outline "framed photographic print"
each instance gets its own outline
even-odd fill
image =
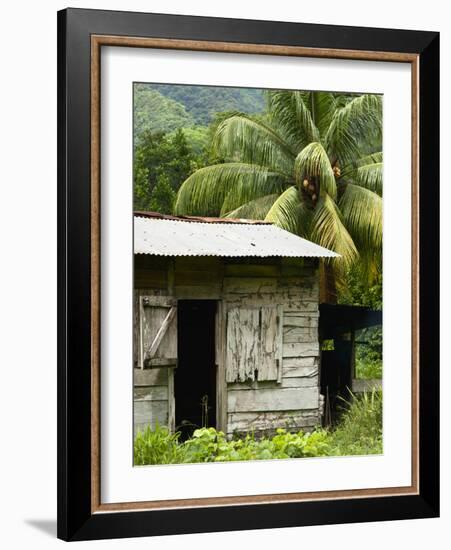
[[[59,129],[58,142],[59,212],[58,537],[74,540],[431,517],[439,514],[438,225],[439,33],[90,10],[68,9],[58,13]]]

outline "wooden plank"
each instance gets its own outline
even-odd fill
[[[304,343],[283,343],[283,357],[300,357],[319,356],[319,345],[318,340]]]
[[[245,432],[258,431],[274,430],[278,428],[283,428],[292,431],[298,431],[306,427],[311,428],[320,424],[320,418],[317,411],[308,411],[302,412],[294,410],[295,411],[285,411],[281,413],[276,413],[272,412],[266,413],[233,413],[228,415],[228,433],[231,434],[235,431]]]
[[[145,386],[156,386],[167,385],[168,375],[169,369],[163,368],[147,369],[143,370],[136,368],[134,370],[134,387]]]
[[[284,313],[296,312],[305,315],[318,315],[318,301],[303,301],[298,297],[294,297],[288,292],[281,291],[276,292],[263,293],[259,295],[251,292],[250,293],[236,294],[230,293],[224,295],[225,300],[233,307],[254,307],[258,305],[275,304],[283,305]]]
[[[319,387],[319,379],[317,374],[316,376],[298,377],[286,377],[282,378],[281,387],[284,388],[290,388],[313,387]]]
[[[285,366],[284,362],[282,377],[283,381],[285,378],[310,377],[317,378],[319,374],[319,370],[318,366],[300,366],[296,365],[289,366]]]
[[[174,260],[172,257],[168,265],[167,272],[167,288],[168,294],[169,296],[173,296],[174,292],[174,285],[175,273]]]
[[[302,314],[298,312],[294,312],[286,311],[284,317],[284,328],[306,328],[317,329],[318,325],[319,315],[317,314],[308,313]]]
[[[311,387],[307,388],[267,389],[250,390],[246,391],[228,391],[228,412],[276,411],[310,409],[317,409],[319,402],[319,391],[317,387]]]
[[[144,339],[144,328],[145,318],[144,307],[142,297],[139,297],[139,317],[138,321],[139,325],[138,338],[139,338],[138,347],[138,367],[142,369],[144,368],[144,348],[145,344]]]
[[[283,267],[290,266],[295,266],[301,268],[305,266],[306,262],[306,258],[302,257],[283,257],[281,260],[281,264]]]
[[[134,271],[143,270],[157,270],[164,271],[166,270],[171,259],[165,256],[159,256],[143,254],[134,254]]]
[[[283,358],[283,368],[296,367],[307,367],[318,366],[319,362],[319,357],[312,356],[310,357],[291,357]]]
[[[174,369],[168,369],[168,384],[167,388],[168,402],[168,425],[169,429],[173,432],[175,431],[175,402],[174,379]]]
[[[134,424],[142,424],[149,425],[154,429],[156,422],[163,426],[167,426],[168,422],[168,401],[134,401]]]
[[[318,329],[313,329],[309,327],[302,327],[284,326],[283,331],[283,343],[305,343],[313,341],[318,340]]]
[[[154,401],[160,401],[168,399],[168,385],[162,386],[140,386],[134,388],[134,401],[145,401],[149,400]]]
[[[281,358],[281,352],[280,348],[281,340],[280,336],[281,328],[278,308],[273,306],[262,306],[260,309],[260,333],[259,337],[260,343],[259,352],[259,358],[257,358],[258,378],[259,381],[272,380],[277,380],[278,376],[278,369]]]
[[[290,297],[295,298],[302,301],[318,302],[319,300],[317,287],[313,288],[307,288],[301,284],[297,286],[291,285],[283,285],[281,281],[279,281],[279,289],[284,292]]]
[[[284,275],[278,278],[278,282],[280,287],[290,287],[299,291],[306,286],[306,282],[302,280],[300,273],[295,275]]]
[[[176,368],[177,364],[177,358],[173,357],[159,357],[155,358],[146,360],[144,365],[144,369],[154,369],[162,367],[171,368]]]
[[[167,287],[167,271],[162,271],[139,270],[134,272],[134,288],[143,288],[166,289]]]
[[[151,344],[147,353],[148,359],[153,359],[156,355],[156,353],[163,339],[171,324],[174,320],[176,316],[177,309],[173,305],[169,310],[167,314],[157,332]]]
[[[281,387],[276,380],[267,381],[251,380],[247,380],[242,382],[230,383],[227,384],[227,390],[229,391],[233,390],[240,391],[263,389],[276,389]]]
[[[278,325],[276,338],[277,338],[276,356],[277,374],[277,382],[281,384],[282,378],[283,354],[283,333],[284,313],[283,306],[278,304],[277,309],[278,318],[277,316]]]
[[[316,375],[308,376],[286,376],[282,378],[280,383],[276,381],[248,381],[240,383],[231,383],[227,385],[228,391],[236,391],[259,390],[267,389],[294,388],[318,386],[318,369],[315,369]],[[309,371],[312,371],[311,367]]]
[[[277,290],[277,279],[273,278],[255,277],[256,278],[250,277],[249,278],[243,277],[224,277],[223,282],[224,293],[250,294],[248,293],[257,294],[264,294],[274,292]]]
[[[175,257],[175,264],[174,262],[175,271],[197,271],[212,272],[220,270],[221,259],[217,257],[213,256],[185,256],[183,257]]]
[[[279,277],[279,265],[270,265],[254,264],[250,263],[248,264],[226,264],[224,267],[224,272],[225,276],[230,277]]]
[[[139,351],[140,343],[140,305],[139,296],[135,289],[133,295],[133,367],[136,368],[137,367],[142,368],[142,364],[140,361],[140,355]]]
[[[218,279],[218,273],[209,271],[181,271],[179,270],[175,272],[175,277],[174,282],[175,286],[200,286],[206,284],[208,285],[219,286],[221,282]]]
[[[352,389],[353,393],[357,393],[370,392],[374,389],[382,389],[382,379],[352,379]]]
[[[255,379],[255,373],[258,367],[259,351],[259,320],[260,310],[257,308],[233,308],[228,310],[227,315],[226,360],[226,378],[227,382],[232,382],[250,380]]]
[[[147,296],[141,295],[142,304],[144,308],[151,307],[156,307],[167,308],[178,305],[175,298],[170,296],[156,295],[151,295]]]
[[[217,421],[217,429],[226,432],[227,428],[227,392],[226,373],[225,354],[226,322],[226,309],[223,302],[218,301],[215,322],[216,348],[215,352],[216,372],[216,399]]]
[[[208,284],[196,286],[194,285],[181,286],[181,285],[174,287],[174,292],[175,296],[179,299],[211,299],[218,300],[222,298],[222,287],[218,282],[213,284]]]

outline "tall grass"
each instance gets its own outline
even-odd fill
[[[344,409],[339,423],[336,428],[329,433],[329,455],[333,456],[340,455],[356,455],[379,454],[383,453],[382,426],[382,392],[379,388],[358,396],[352,395],[350,401],[344,403]]]

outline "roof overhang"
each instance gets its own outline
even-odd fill
[[[227,219],[214,220],[202,218],[177,218],[170,216],[145,215],[139,213],[134,216],[134,253],[164,256],[207,256],[230,257],[291,257],[328,258],[339,257],[336,253],[266,222],[260,222],[252,220],[237,220],[227,221]]]

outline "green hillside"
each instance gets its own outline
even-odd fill
[[[214,118],[215,113],[227,111],[238,111],[248,113],[258,113],[264,110],[265,106],[264,92],[260,89],[216,87],[209,86],[150,84],[146,84],[147,88],[157,91],[162,94],[167,98],[174,100],[183,105],[188,114],[192,116],[196,124],[204,125],[208,125]]]
[[[146,131],[156,132],[155,131],[171,132],[180,128],[193,126],[195,123],[193,116],[187,111],[183,105],[164,95],[144,84],[135,84],[134,91],[134,136],[139,140]]]

